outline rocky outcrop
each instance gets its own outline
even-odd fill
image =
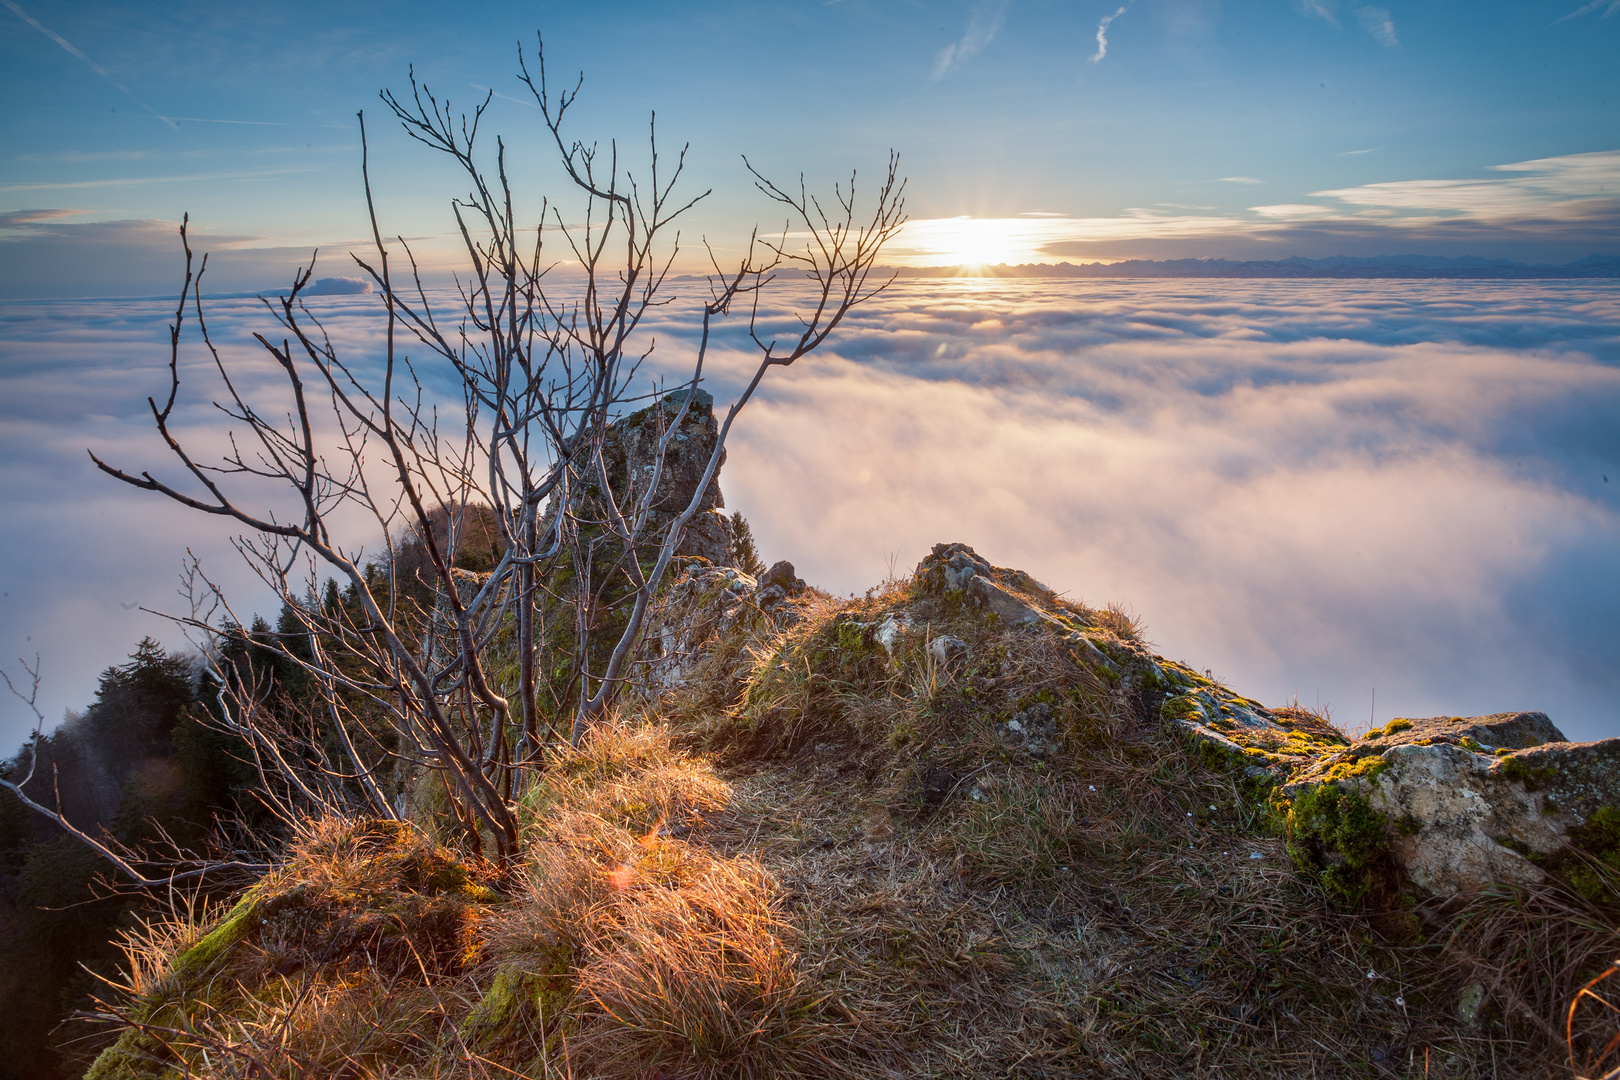
[[[1595,817],[1620,805],[1620,738],[1591,743],[1569,743],[1543,712],[1520,712],[1474,717],[1395,719],[1344,750],[1325,755],[1280,790],[1295,862],[1319,873],[1332,888],[1355,895],[1375,886],[1378,873],[1397,872],[1400,884],[1425,895],[1443,897],[1477,892],[1500,883],[1538,884],[1562,864]]]
[[[762,608],[773,609],[779,606],[783,601],[796,598],[804,594],[807,588],[806,582],[797,577],[794,565],[783,559],[772,565],[759,580],[759,590],[755,600]]]
[[[755,598],[760,586],[756,580],[737,568],[695,563],[671,584],[653,615],[644,647],[648,689],[653,697],[684,685],[698,666],[715,653],[715,643],[728,637],[739,624],[760,611]]]
[[[939,544],[917,566],[911,598],[865,621],[844,618],[828,640],[857,660],[866,649],[896,670],[926,658],[943,674],[972,660],[969,644],[945,631],[965,612],[998,628],[1049,636],[1103,686],[1131,696],[1145,712],[1246,783],[1284,829],[1294,861],[1345,900],[1358,901],[1372,892],[1447,897],[1503,884],[1535,885],[1550,874],[1579,875],[1580,860],[1590,855],[1620,863],[1620,739],[1571,744],[1544,713],[1396,720],[1354,741],[1324,718],[1297,706],[1269,708],[1182,663],[1167,660],[1087,606],[1066,601],[1025,572],[993,565],[964,544]],[[716,643],[749,617],[771,632],[792,623],[792,600],[806,590],[790,563],[776,563],[757,583],[739,571],[697,567],[672,590],[672,603],[659,625],[654,681],[661,690],[678,686]],[[1060,747],[1049,708],[1037,702],[998,722],[1002,745],[1032,758],[1048,757]]]
[[[656,471],[658,475],[646,536],[658,537],[689,504],[699,487],[719,434],[710,393],[699,389],[669,393],[655,404],[614,422],[608,429],[603,450],[612,487],[626,505],[642,498]],[[676,555],[701,557],[716,565],[730,565],[734,560],[734,544],[730,521],[721,511],[725,503],[718,482],[719,468],[704,490],[698,511],[689,522]],[[689,392],[693,399],[667,442],[661,470],[656,469],[660,441],[675,421]],[[722,451],[719,464],[723,467],[726,454]]]

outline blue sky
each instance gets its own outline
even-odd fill
[[[554,72],[587,73],[574,134],[639,149],[653,108],[668,149],[690,141],[692,190],[715,189],[686,229],[725,244],[772,211],[748,186],[742,153],[769,175],[827,184],[854,168],[875,173],[891,146],[901,153],[915,226],[894,258],[914,262],[1373,254],[1411,252],[1564,261],[1620,245],[1620,1],[1361,3],[1338,0],[921,3],[844,0],[828,3],[482,4],[471,19],[444,4],[124,5],[2,0],[0,17],[0,295],[154,294],[171,290],[175,263],[169,227],[186,210],[219,259],[218,287],[262,288],[279,282],[310,246],[337,252],[362,234],[355,111],[367,109],[386,230],[445,240],[455,178],[381,119],[376,90],[405,85],[408,66],[456,103],[472,104],[485,87],[517,99],[515,48],[544,30]],[[532,106],[497,98],[487,127],[511,142],[526,206],[556,187]]]
[[[193,547],[252,610],[269,610],[220,527],[176,516],[94,474],[84,448],[136,470],[165,463],[143,400],[162,384],[171,301],[72,300],[174,295],[181,267],[174,227],[187,210],[217,293],[275,288],[319,246],[321,275],[344,275],[366,229],[355,111],[366,109],[382,228],[447,263],[457,177],[383,118],[377,89],[406,87],[408,68],[459,106],[498,90],[485,131],[506,135],[521,213],[563,188],[515,77],[517,43],[544,29],[554,74],[587,73],[571,131],[638,158],[654,108],[666,153],[689,141],[689,192],[713,188],[682,233],[732,252],[754,222],[779,223],[741,164],[820,189],[901,153],[913,223],[889,253],[895,263],[1425,253],[1561,262],[1620,249],[1620,3],[1122,2],[481,5],[475,24],[436,4],[110,5],[0,0],[0,421],[0,661],[41,653],[51,719],[88,702],[98,672],[150,632],[176,645],[173,627],[139,609],[171,610],[181,552]],[[739,423],[724,485],[772,558],[789,557],[819,586],[862,590],[942,541],[962,540],[1088,600],[1131,604],[1164,648],[1275,704],[1295,694],[1355,717],[1387,716],[1545,708],[1576,738],[1614,734],[1620,471],[1615,438],[1620,342],[1615,283],[1057,283],[919,279],[859,313],[815,362],[770,381]],[[244,376],[262,378],[251,337],[263,313],[244,299],[219,301],[212,322]],[[368,297],[323,297],[345,350],[375,356],[377,305]],[[223,437],[205,387],[208,357],[188,343],[188,430],[209,447]],[[691,304],[659,314],[657,365],[691,355]],[[709,371],[722,401],[736,390],[731,341]],[[23,733],[16,709],[0,712],[0,746]]]

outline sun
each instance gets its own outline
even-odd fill
[[[921,254],[923,259],[936,265],[950,265],[973,269],[1001,264],[1015,264],[1035,260],[1039,253],[1019,225],[1026,224],[1016,219],[977,219],[962,217],[909,222],[907,239]]]

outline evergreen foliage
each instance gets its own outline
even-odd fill
[[[762,577],[767,568],[758,552],[750,526],[740,511],[736,511],[731,516],[734,551],[738,568],[756,578]]]
[[[192,662],[146,637],[124,663],[101,674],[95,702],[37,741],[39,764],[29,791],[50,805],[59,791],[64,814],[77,826],[96,833],[104,828],[117,840],[138,850],[152,847],[163,835],[188,848],[204,845],[219,816],[253,819],[258,802],[247,795],[258,780],[239,740],[204,722],[210,686],[197,686]],[[114,976],[123,955],[114,943],[115,932],[148,908],[147,898],[111,888],[111,870],[98,854],[23,807],[11,793],[0,790],[0,1016],[4,1016],[0,1080],[78,1077],[105,1040],[78,1023],[62,1023],[101,986],[96,976]],[[27,758],[22,751],[0,768],[13,777]]]

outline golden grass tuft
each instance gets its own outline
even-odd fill
[[[791,926],[775,910],[767,876],[751,860],[734,859],[717,862],[678,887],[635,886],[617,895],[578,969],[579,994],[590,1002],[575,1051],[593,1072],[609,1076],[675,1075],[699,1080],[805,1074],[818,1065],[813,1002],[799,973]]]

